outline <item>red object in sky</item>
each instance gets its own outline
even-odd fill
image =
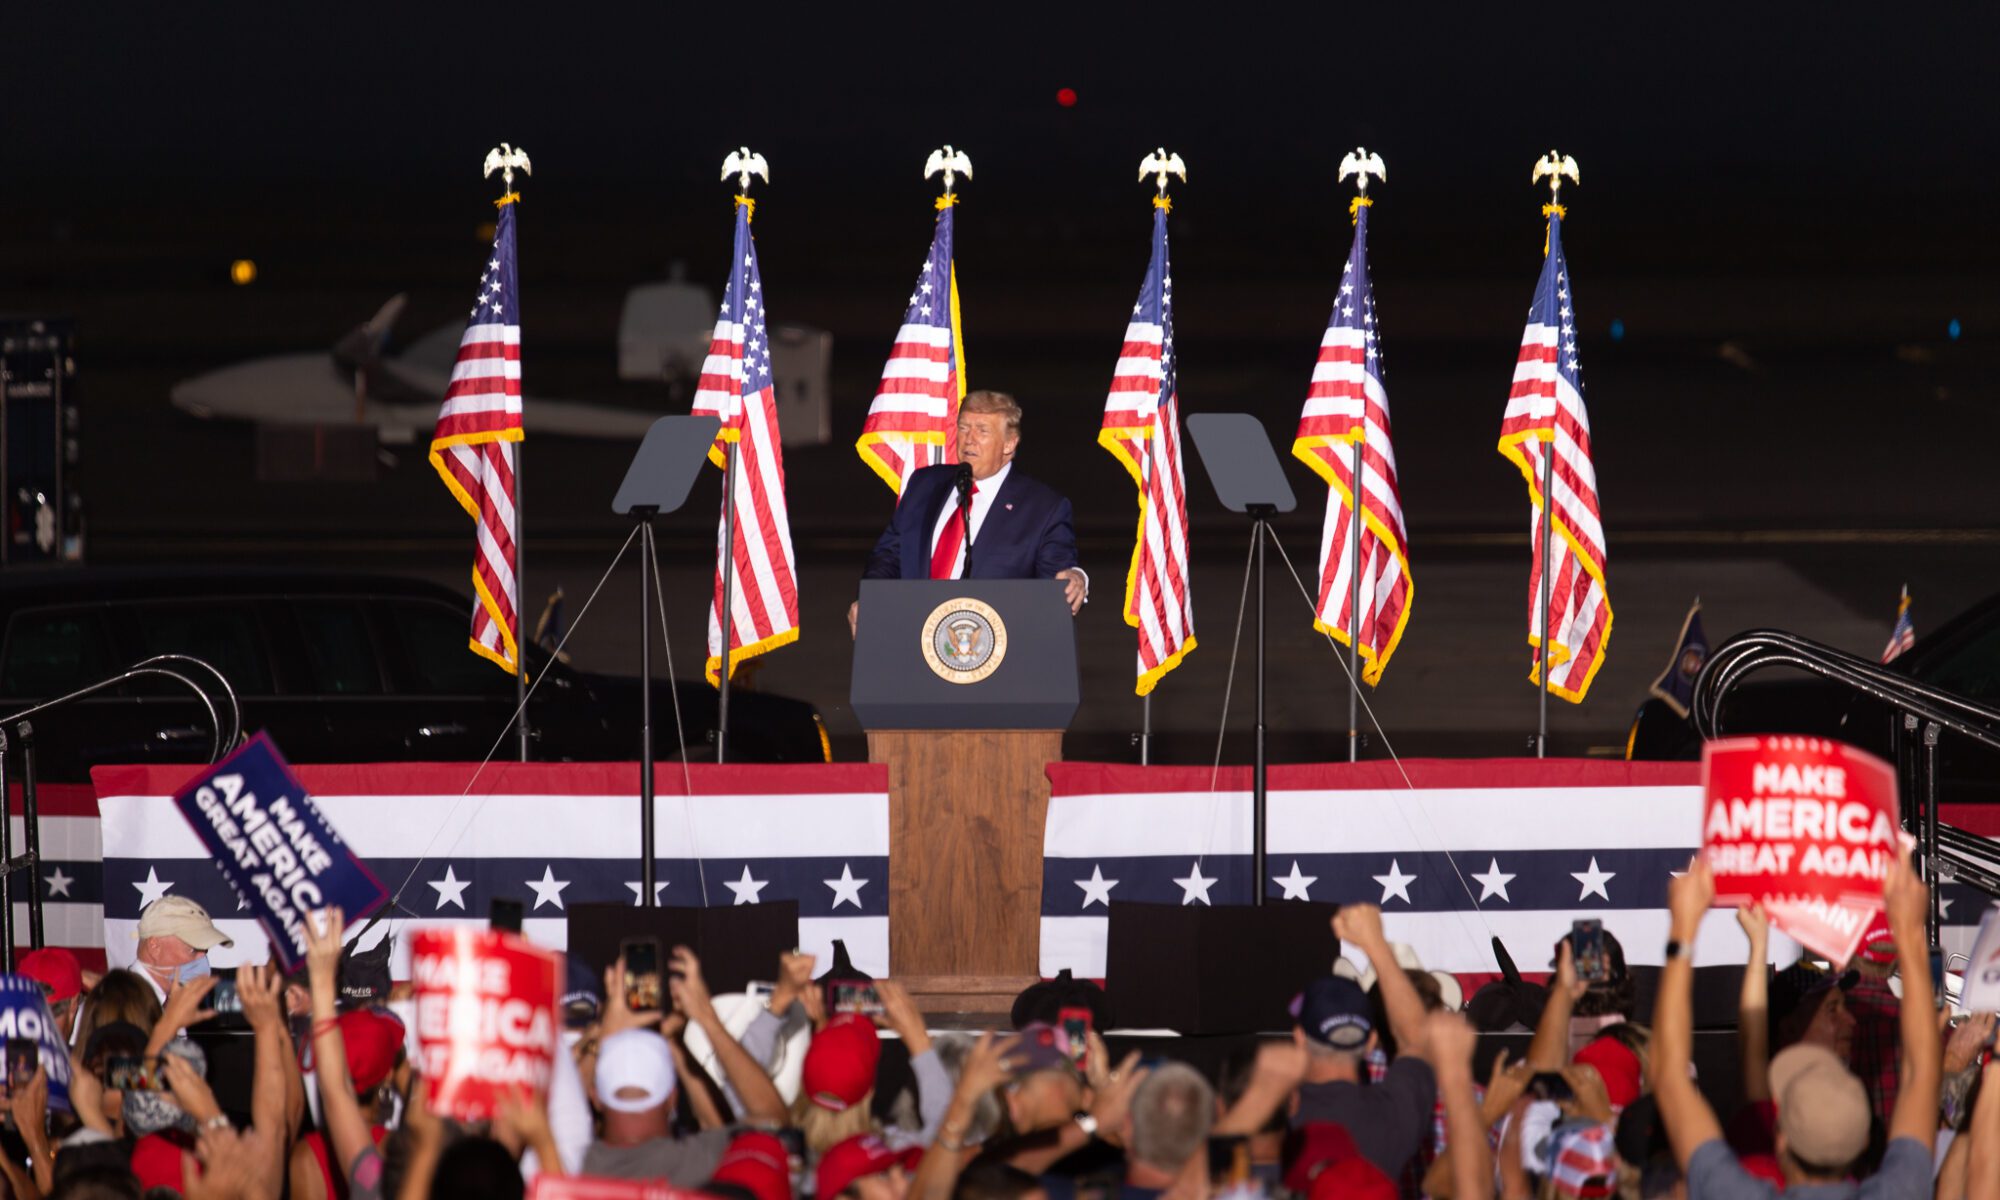
[[[1076,106],[1078,98],[1077,92],[1073,89],[1066,86],[1058,89],[1056,96],[1057,101],[1060,106],[1067,108]]]

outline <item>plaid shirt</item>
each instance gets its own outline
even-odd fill
[[[1900,1003],[1886,982],[1864,976],[1845,996],[1846,1007],[1855,1019],[1850,1065],[1865,1087],[1877,1118],[1886,1124],[1895,1105],[1899,1090],[1900,1028]]]
[[[1447,1117],[1441,1093],[1434,1107],[1432,1129],[1418,1152],[1406,1165],[1398,1184],[1403,1200],[1426,1200],[1427,1195],[1422,1188],[1422,1182],[1433,1162],[1445,1151],[1447,1144]],[[1390,1059],[1378,1048],[1371,1052],[1366,1060],[1370,1084],[1380,1084],[1385,1079]],[[1484,1085],[1474,1084],[1475,1101],[1483,1103],[1485,1092]]]

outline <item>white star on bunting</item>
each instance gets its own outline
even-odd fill
[[[1393,896],[1400,898],[1407,904],[1412,902],[1408,892],[1408,885],[1416,879],[1417,875],[1401,873],[1399,862],[1393,858],[1389,874],[1371,877],[1384,888],[1380,903],[1385,903]]]
[[[1481,902],[1496,895],[1504,901],[1511,903],[1511,898],[1507,891],[1507,884],[1516,878],[1516,874],[1502,873],[1497,864],[1497,858],[1492,858],[1488,871],[1484,874],[1474,873],[1470,877],[1481,884],[1482,890],[1479,898]]]
[[[1105,880],[1101,872],[1101,866],[1094,864],[1092,876],[1089,880],[1078,880],[1072,881],[1085,892],[1081,907],[1086,908],[1093,903],[1100,903],[1108,908],[1110,897],[1110,889],[1118,885],[1119,879]]]
[[[74,881],[74,877],[67,876],[59,866],[52,874],[46,877],[49,897],[54,897],[58,896],[67,897],[71,895],[69,888]]]
[[[1282,900],[1310,900],[1309,887],[1317,881],[1318,877],[1303,876],[1298,861],[1294,858],[1289,876],[1274,876],[1271,881],[1278,884],[1283,888]]]
[[[1594,893],[1604,900],[1609,901],[1606,885],[1617,873],[1600,870],[1596,858],[1592,856],[1588,871],[1569,873],[1582,885],[1578,901],[1586,899]]]
[[[1182,902],[1184,906],[1192,903],[1197,899],[1206,905],[1213,905],[1208,894],[1210,886],[1217,881],[1220,877],[1202,877],[1200,863],[1197,859],[1191,866],[1190,875],[1184,878],[1177,878],[1172,881],[1183,889],[1184,895]]]
[[[162,881],[157,877],[156,870],[149,866],[147,879],[142,882],[136,882],[131,885],[140,892],[140,907],[142,911],[163,897],[173,885],[171,881]]]
[[[466,908],[462,898],[463,893],[470,884],[470,880],[461,881],[456,878],[452,866],[448,864],[445,876],[439,881],[427,881],[429,885],[439,894],[433,911],[440,910],[448,903],[454,905],[462,910]]]
[[[862,906],[859,891],[870,882],[866,879],[856,879],[852,876],[850,864],[844,862],[841,879],[835,880],[823,880],[824,884],[833,890],[834,896],[831,907],[837,908],[844,902],[852,903],[859,910]]]
[[[625,885],[631,890],[634,896],[633,907],[639,907],[641,899],[641,881],[625,881]],[[654,898],[655,904],[659,903],[660,891],[669,885],[667,881],[656,880],[654,884]]]
[[[768,881],[757,881],[753,879],[747,862],[739,881],[724,881],[726,886],[731,889],[735,897],[733,905],[754,904],[760,903],[760,893],[762,888],[768,885]]]
[[[551,903],[560,910],[566,910],[561,894],[563,889],[570,885],[570,881],[554,881],[551,864],[545,864],[545,873],[540,881],[532,880],[524,881],[535,893],[536,899],[532,908],[537,910],[545,903]]]

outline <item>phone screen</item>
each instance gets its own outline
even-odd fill
[[[624,966],[624,983],[627,1007],[634,1011],[658,1011],[662,1005],[662,992],[660,942],[654,938],[631,938],[621,942],[621,956]]]
[[[161,1091],[166,1089],[163,1073],[158,1070],[157,1060],[125,1056],[114,1056],[108,1060],[106,1080],[107,1086],[115,1090]]]
[[[240,1014],[242,1010],[241,1002],[236,979],[229,977],[219,977],[208,997],[208,1007],[218,1015],[229,1014]]]
[[[39,1052],[37,1043],[32,1039],[15,1037],[7,1039],[5,1045],[7,1079],[12,1087],[18,1088],[27,1084],[33,1077],[39,1065]]]
[[[1603,982],[1609,978],[1610,971],[1606,955],[1602,920],[1593,918],[1573,921],[1570,937],[1573,964],[1578,978],[1587,982]]]
[[[1079,1069],[1087,1069],[1089,1035],[1092,1029],[1091,1009],[1066,1007],[1058,1011],[1058,1021],[1066,1039],[1070,1058]]]
[[[836,1014],[846,1013],[873,1016],[879,1015],[884,1011],[877,992],[872,982],[863,980],[844,980],[829,982],[830,1006]]]

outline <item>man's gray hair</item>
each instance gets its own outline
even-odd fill
[[[1132,1133],[1131,1154],[1134,1159],[1165,1172],[1177,1172],[1204,1149],[1214,1117],[1214,1095],[1210,1084],[1195,1070],[1186,1064],[1168,1063],[1154,1070],[1139,1086],[1131,1104]]]
[[[1012,395],[992,390],[976,390],[967,394],[961,402],[961,412],[994,414],[1004,418],[1007,434],[1019,436],[1024,411]]]

